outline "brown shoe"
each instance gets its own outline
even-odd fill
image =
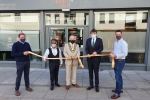
[[[32,92],[33,90],[29,87],[30,88],[26,88],[26,89],[28,92]]]
[[[71,85],[77,88],[79,88],[79,85],[77,84],[73,84]]]
[[[115,92],[117,90],[112,90],[112,92]],[[123,91],[122,89],[120,93],[123,93]]]
[[[70,86],[68,85],[66,85],[66,90],[69,90],[70,88]]]
[[[111,99],[116,99],[120,97],[121,96],[115,94],[111,96]]]
[[[20,95],[20,92],[17,90],[15,90],[15,95],[18,96]]]

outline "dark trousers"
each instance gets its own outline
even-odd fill
[[[93,86],[93,72],[94,70],[95,78],[95,87],[99,87],[99,66],[100,62],[95,62],[91,60],[92,61],[88,61],[88,66],[89,74],[89,78],[90,86]]]
[[[49,65],[50,77],[51,85],[54,85],[54,81],[56,85],[58,82],[58,78],[59,68],[59,64],[55,64],[49,63]]]
[[[15,90],[19,90],[21,80],[23,71],[24,71],[24,75],[25,85],[26,88],[29,88],[29,79],[30,65],[30,61],[25,61],[27,62],[16,62],[17,72],[16,85]]]
[[[122,75],[122,71],[124,67],[125,63],[125,60],[121,61],[115,61],[115,68],[114,69],[116,82],[116,94],[120,95],[120,93],[123,88],[123,84]]]

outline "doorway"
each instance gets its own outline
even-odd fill
[[[57,46],[61,49],[62,53],[63,56],[63,53],[64,45],[69,42],[69,39],[70,35],[74,35],[76,39],[75,43],[76,42],[79,45],[80,49],[80,55],[83,56],[81,55],[86,55],[85,50],[85,44],[86,40],[88,37],[89,36],[85,34],[88,32],[88,27],[85,26],[81,27],[77,27],[75,26],[71,27],[67,26],[69,27],[56,27],[46,26],[46,41],[45,41],[46,43],[45,50],[51,46],[51,39],[56,39],[57,41]],[[86,59],[81,59],[84,66],[86,67],[87,63],[86,65]],[[47,63],[46,66],[44,67],[47,67]]]

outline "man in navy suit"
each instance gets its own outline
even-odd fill
[[[94,70],[95,78],[95,91],[98,92],[99,92],[99,67],[101,59],[101,57],[93,57],[89,56],[92,54],[95,55],[100,54],[103,50],[103,44],[102,39],[97,37],[97,31],[94,29],[92,29],[90,33],[91,37],[92,38],[87,39],[86,43],[86,47],[85,50],[88,56],[87,60],[89,72],[89,78],[90,86],[86,89],[88,90],[92,90],[90,89],[94,88],[93,81],[93,72]]]

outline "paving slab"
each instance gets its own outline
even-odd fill
[[[53,99],[51,98],[60,99],[65,99],[66,98],[67,90],[66,91],[65,87],[59,87],[57,88],[58,87],[54,88],[54,90],[53,91],[49,90],[48,91],[45,95],[44,98],[46,99],[50,99],[48,98]]]
[[[32,99],[37,98],[35,99],[39,98],[38,99],[42,98],[40,99],[44,98],[45,95],[49,89],[49,87],[42,87],[37,86],[33,87],[33,92],[28,92],[24,95],[23,96],[22,98],[34,98]]]
[[[67,91],[66,98],[67,99],[72,99],[79,100],[82,99],[80,100],[86,99],[86,89],[84,88],[71,88]]]
[[[133,100],[150,100],[150,95],[144,90],[126,90],[130,96]]]

